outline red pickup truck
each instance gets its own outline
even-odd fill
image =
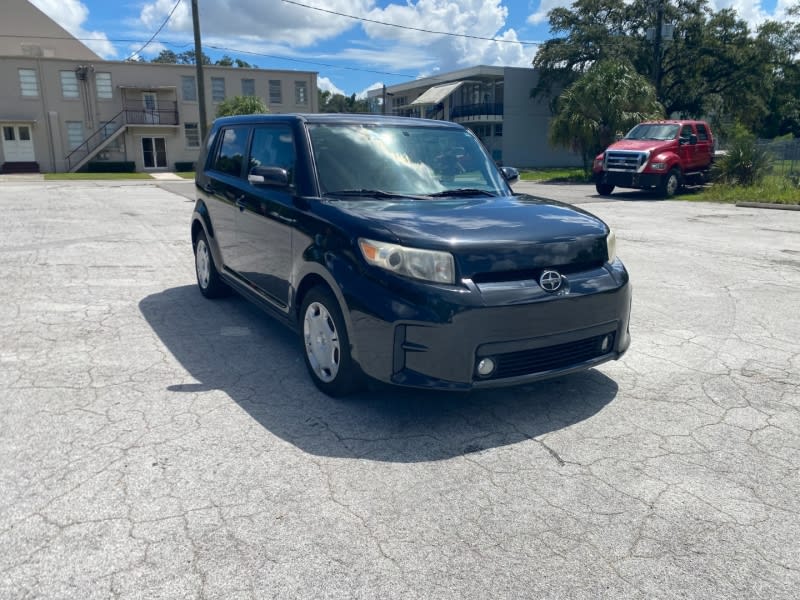
[[[612,144],[594,159],[593,176],[599,195],[610,195],[615,188],[654,189],[663,197],[672,197],[684,183],[702,183],[708,180],[714,156],[714,142],[711,129],[706,122],[693,120],[666,120],[644,122],[637,125],[623,138]]]

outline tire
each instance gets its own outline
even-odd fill
[[[301,309],[301,339],[305,363],[312,380],[319,390],[332,397],[341,397],[352,393],[361,387],[361,371],[352,359],[348,332],[338,302],[329,290],[320,285],[311,289],[304,298]]]
[[[596,183],[596,189],[598,194],[602,196],[607,196],[611,195],[615,187],[614,185],[605,183]]]
[[[663,176],[658,186],[658,192],[661,197],[670,198],[676,194],[681,185],[681,176],[680,172],[677,168],[673,168],[667,174]]]
[[[194,244],[195,268],[198,286],[202,295],[209,299],[225,296],[230,292],[230,288],[223,282],[215,265],[205,232],[201,231],[198,234]]]

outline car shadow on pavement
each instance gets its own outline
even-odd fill
[[[168,393],[200,393],[217,389],[225,393],[268,431],[306,452],[322,456],[356,458],[402,463],[440,460],[533,439],[591,418],[617,396],[617,384],[596,369],[520,387],[465,393],[422,391],[375,384],[359,394],[343,399],[331,399],[315,389],[306,371],[298,335],[236,295],[212,302],[204,299],[194,285],[169,289],[143,298],[139,304],[141,312],[162,343],[187,372],[175,370],[177,381],[167,387]]]

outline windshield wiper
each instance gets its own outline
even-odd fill
[[[496,197],[497,194],[486,190],[474,188],[458,188],[429,194],[430,197],[435,197],[478,196]]]
[[[426,199],[429,197],[411,194],[388,192],[383,190],[371,189],[347,189],[323,193],[323,196],[328,197],[332,196],[349,197],[387,198],[394,199]]]

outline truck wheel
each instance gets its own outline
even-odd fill
[[[598,193],[602,196],[606,196],[611,195],[615,187],[614,185],[605,183],[596,183],[596,189]]]
[[[677,168],[673,168],[669,173],[663,176],[658,186],[658,191],[659,195],[665,198],[671,198],[676,194],[681,184],[681,179],[680,172]]]

